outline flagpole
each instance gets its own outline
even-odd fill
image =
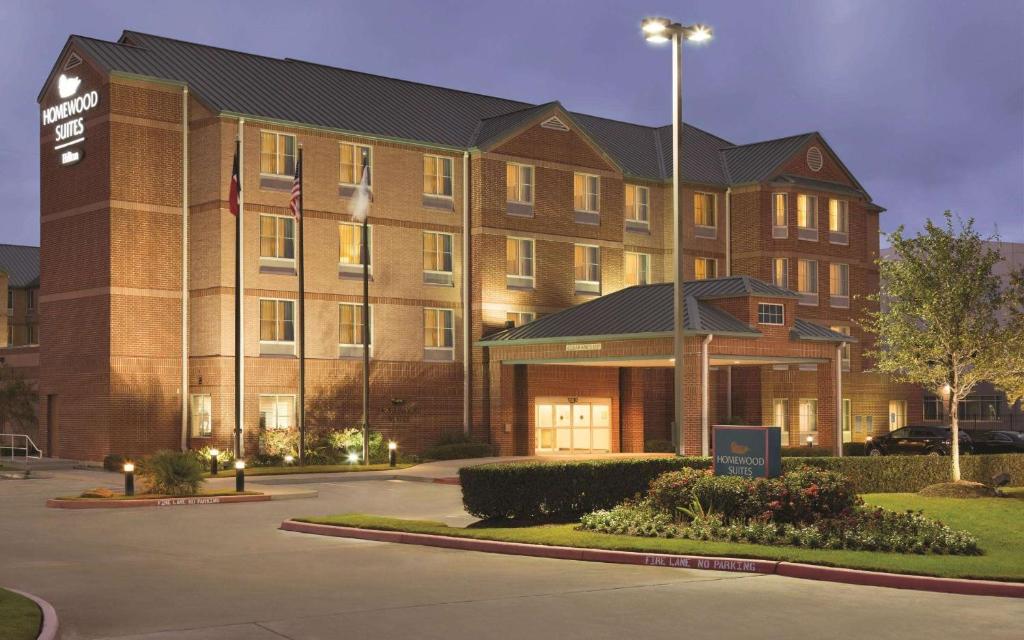
[[[298,210],[297,220],[299,228],[298,275],[299,299],[299,342],[300,346],[299,359],[299,375],[298,379],[299,393],[299,405],[298,409],[299,427],[299,437],[298,450],[300,466],[305,464],[305,372],[306,356],[305,343],[306,339],[305,330],[304,277],[304,218],[303,207],[304,195],[303,150],[300,144],[298,152],[298,167],[297,171],[299,187]]]
[[[236,459],[243,457],[242,434],[244,419],[244,403],[243,388],[244,362],[243,303],[244,293],[242,240],[243,226],[244,198],[242,187],[243,165],[241,149],[241,143],[244,132],[244,119],[239,119],[239,132],[236,138],[236,155],[239,164],[238,185],[238,212],[236,216],[235,241],[236,258],[235,291],[235,320],[236,338],[235,361],[235,398],[236,402],[234,439],[234,455]]]
[[[369,407],[370,403],[369,396],[369,382],[370,364],[369,349],[370,343],[368,279],[369,254],[368,235],[368,215],[362,220],[361,237],[361,251],[363,286],[362,324],[363,364],[362,396],[363,410],[363,464],[369,464]]]

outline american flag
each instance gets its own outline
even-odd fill
[[[229,204],[230,212],[234,215],[239,215],[239,198],[241,190],[241,185],[239,171],[239,143],[236,139],[236,145],[230,184],[229,189]]]
[[[301,151],[297,160],[295,175],[291,192],[290,208],[294,217],[300,220],[301,216],[302,182],[302,156]]]

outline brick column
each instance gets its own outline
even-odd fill
[[[838,409],[836,399],[837,390],[835,360],[834,356],[825,364],[819,364],[817,372],[817,425],[818,429],[817,442],[818,446],[837,447],[837,438],[841,439],[840,426],[838,422]]]
[[[644,419],[645,395],[645,370],[631,367],[619,367],[621,415],[620,424],[621,452],[638,453],[643,452],[645,439],[645,423]],[[612,443],[614,448],[617,443]]]

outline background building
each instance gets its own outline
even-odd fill
[[[7,301],[6,313],[0,315],[0,335],[6,336],[6,341],[0,348],[0,366],[11,368],[34,384],[38,379],[39,354],[38,349],[39,308],[38,299],[40,283],[39,258],[39,247],[0,244],[0,298]],[[25,433],[34,439],[38,439],[38,429],[30,425],[16,424],[5,422],[0,424],[0,433]]]
[[[649,127],[566,111],[558,102],[535,105],[290,60],[273,59],[127,31],[117,43],[72,35],[41,90],[41,440],[50,455],[85,458],[206,444],[229,445],[234,418],[234,220],[226,207],[235,140],[241,139],[244,210],[245,442],[251,452],[265,430],[294,428],[296,411],[296,224],[287,210],[297,149],[304,148],[306,250],[307,411],[311,430],[355,426],[360,416],[358,235],[346,211],[362,166],[371,169],[372,422],[412,451],[432,444],[449,431],[495,442],[503,453],[536,451],[540,395],[568,400],[595,396],[622,420],[624,390],[646,412],[639,437],[610,439],[610,450],[634,450],[671,432],[671,370],[666,363],[589,366],[570,360],[533,375],[525,364],[492,360],[494,334],[633,285],[667,282],[672,276],[671,127]],[[790,443],[832,440],[841,423],[843,439],[852,440],[922,417],[914,391],[870,372],[861,352],[871,342],[854,321],[877,286],[879,208],[818,132],[741,146],[689,125],[683,129],[682,194],[687,280],[745,275],[790,291],[782,342],[737,342],[732,354],[749,359],[714,364],[714,417],[782,425]],[[708,303],[759,334],[756,295],[746,291],[733,302]],[[813,330],[830,347],[812,358],[778,359]],[[691,452],[710,411],[683,426]],[[841,369],[841,398],[833,381],[834,364]],[[702,338],[694,336],[694,373]]]

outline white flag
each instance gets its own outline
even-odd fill
[[[354,196],[350,202],[349,211],[355,221],[362,222],[367,218],[370,201],[369,176],[369,167],[364,166],[360,183]]]

